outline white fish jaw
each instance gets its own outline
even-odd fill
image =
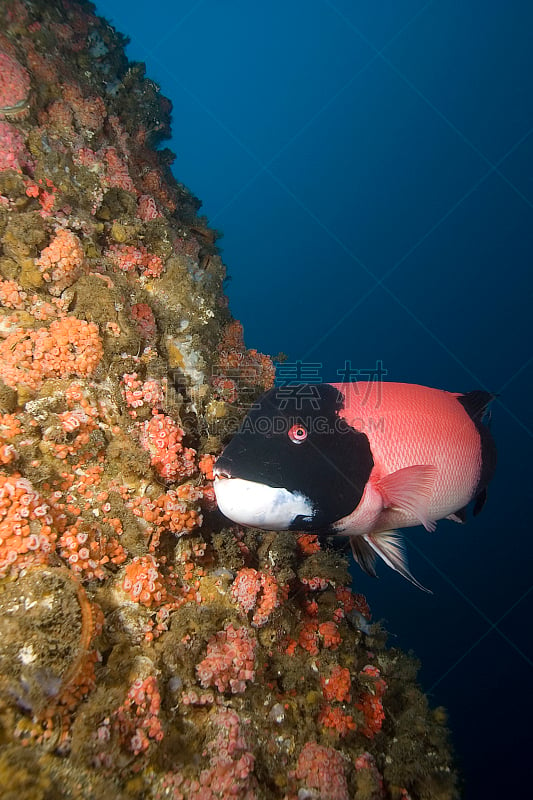
[[[292,493],[285,489],[271,487],[267,485],[238,478],[215,477],[214,486],[216,498],[220,511],[227,517],[238,524],[270,530],[287,530],[297,516],[311,517],[313,512],[312,504],[305,496],[297,492]]]

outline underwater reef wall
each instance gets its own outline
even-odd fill
[[[387,649],[383,630],[371,623],[366,598],[351,589],[346,558],[320,545],[316,536],[246,530],[227,524],[216,511],[212,482],[213,460],[253,399],[274,383],[271,358],[245,348],[241,325],[230,316],[222,287],[225,273],[213,232],[198,214],[199,203],[169,172],[174,155],[158,146],[169,135],[170,105],[139,64],[127,62],[123,38],[86,3],[66,0],[10,0],[0,4],[0,790],[3,800],[86,798],[314,800],[447,799],[458,797],[442,709],[431,710],[416,683],[416,663],[397,649]]]

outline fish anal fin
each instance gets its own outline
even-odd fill
[[[364,572],[370,576],[376,578],[377,574],[375,569],[376,555],[373,549],[365,539],[363,536],[357,535],[349,537],[352,553],[355,560]]]
[[[379,533],[369,534],[363,537],[368,544],[377,555],[391,568],[396,571],[422,591],[432,594],[432,592],[417,581],[411,573],[409,569],[404,547],[401,537],[397,531],[387,531]]]
[[[410,513],[418,519],[428,531],[434,531],[436,526],[434,521],[429,518],[427,512],[438,470],[434,465],[416,465],[403,468],[381,478],[377,485],[378,490],[382,496],[386,508],[395,508]]]

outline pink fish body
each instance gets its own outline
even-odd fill
[[[473,496],[481,475],[482,453],[480,434],[474,422],[457,399],[462,395],[413,384],[375,383],[332,384],[345,394],[346,404],[340,414],[349,424],[367,435],[374,460],[374,465],[361,502],[350,517],[350,527],[354,533],[376,532],[422,524],[433,530],[435,521],[447,517],[467,505]],[[399,501],[403,508],[396,508]]]

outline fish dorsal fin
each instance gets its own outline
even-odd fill
[[[417,581],[411,573],[409,569],[404,547],[401,537],[397,531],[386,531],[375,534],[369,534],[364,536],[365,540],[375,553],[381,557],[389,567],[396,571],[422,591],[432,594],[432,592]]]
[[[435,531],[436,523],[428,517],[427,510],[438,471],[437,467],[430,465],[415,465],[403,468],[383,477],[377,484],[377,488],[383,498],[385,507],[398,509],[410,513],[418,519],[428,531]]]
[[[376,557],[376,553],[363,536],[359,535],[349,537],[352,553],[356,562],[367,575],[376,578],[377,574],[375,569]]]

